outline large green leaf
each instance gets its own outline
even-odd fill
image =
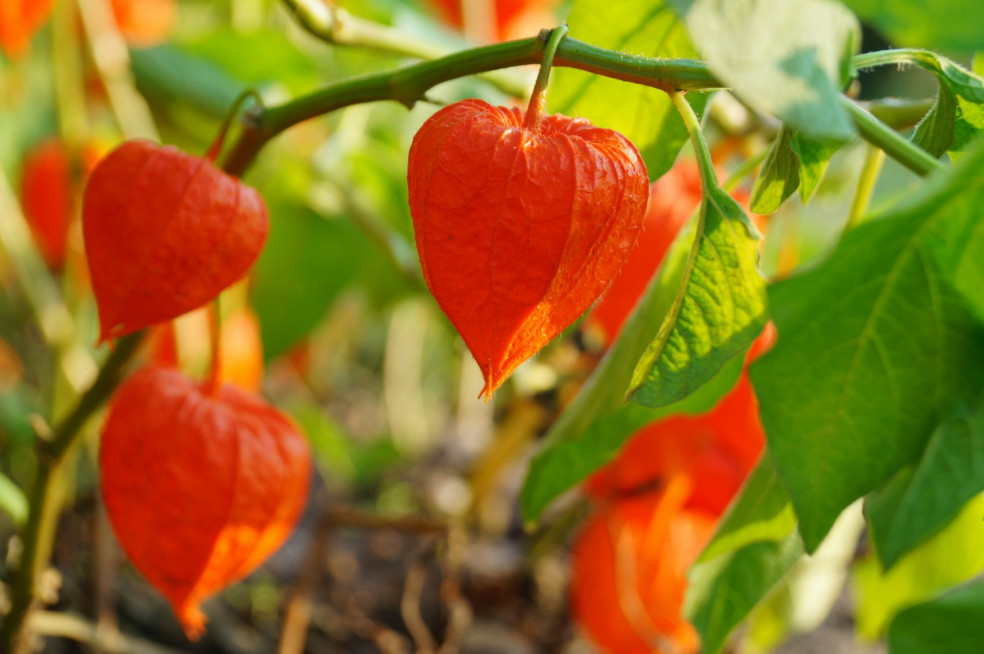
[[[659,89],[628,83],[573,69],[557,68],[552,73],[552,81],[548,97],[548,107],[551,112],[588,118],[596,125],[620,132],[636,145],[643,157],[651,179],[656,179],[669,169],[687,138],[686,129],[665,92]],[[696,53],[687,36],[685,28],[672,11],[659,0],[612,2],[608,0],[574,0],[567,19],[571,35],[597,46],[654,57],[677,58],[695,58]],[[698,113],[702,113],[707,96],[697,93],[689,93],[687,97]]]
[[[639,360],[631,380],[632,401],[655,409],[679,401],[695,391],[715,376],[728,361],[743,354],[766,325],[765,281],[757,269],[758,257],[757,236],[739,204],[718,186],[705,190],[697,232],[698,240],[684,271],[680,290],[655,338]]]
[[[871,639],[881,637],[894,616],[907,607],[931,599],[946,589],[975,577],[984,571],[984,532],[981,528],[981,516],[984,511],[984,498],[978,497],[971,501],[950,524],[939,533],[902,558],[889,572],[883,570],[876,556],[870,553],[857,562],[853,571],[853,583],[856,599],[855,618],[858,634]],[[950,652],[947,648],[932,649],[921,651]]]
[[[732,502],[717,528],[713,537],[699,557],[699,561],[706,561],[731,551],[735,551],[752,543],[766,541],[780,541],[796,528],[796,520],[789,497],[779,478],[778,473],[767,450],[749,475],[736,498]]]
[[[979,144],[949,171],[938,176],[890,210],[847,234],[831,257],[812,270],[769,288],[770,309],[779,333],[778,344],[750,369],[770,447],[780,474],[794,504],[807,550],[814,550],[844,507],[880,484],[920,454],[939,421],[959,403],[975,396],[982,383],[984,367],[967,363],[984,360],[984,334],[958,294],[948,284],[932,261],[942,237],[979,221],[979,209],[984,199],[984,147]]]
[[[984,489],[984,401],[979,400],[974,407],[940,424],[930,440],[925,452],[914,470],[904,469],[884,487],[875,491],[868,497],[865,510],[871,529],[872,539],[883,565],[889,569],[906,553],[940,530],[957,515],[965,504]]]
[[[708,560],[696,563],[688,572],[689,582],[683,612],[700,634],[703,654],[715,654],[722,649],[730,632],[759,604],[802,556],[804,550],[797,533],[793,531],[781,539],[755,542]]]
[[[841,0],[865,21],[878,28],[897,46],[920,47],[969,52],[984,48],[984,5],[966,0],[935,0],[931,3],[921,0]]]
[[[979,654],[984,642],[984,621],[980,620],[984,612],[984,580],[978,580],[955,589],[931,601],[911,607],[899,613],[891,624],[887,635],[890,654],[924,654],[928,652],[944,652],[948,654]]]
[[[754,108],[777,117],[796,130],[816,139],[847,140],[855,133],[850,119],[838,100],[847,68],[847,61],[859,43],[859,28],[856,18],[842,6],[829,0],[695,0],[686,15],[686,23],[694,43],[716,75]]]

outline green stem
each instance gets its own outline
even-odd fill
[[[691,140],[697,161],[704,193],[706,197],[712,188],[718,185],[715,169],[706,140],[703,135],[698,117],[692,107],[687,101],[683,92],[674,92],[669,95],[683,121]]]
[[[524,129],[537,131],[545,110],[546,92],[553,63],[558,47],[568,33],[567,24],[562,24],[549,33],[546,46],[542,56],[540,68],[534,84],[524,122]],[[541,33],[541,38],[545,35]]]
[[[22,534],[23,547],[21,560],[15,573],[11,589],[11,608],[0,630],[0,652],[13,652],[27,615],[33,602],[35,581],[40,568],[43,564],[40,543],[44,532],[54,527],[51,523],[57,516],[50,506],[58,469],[69,449],[73,445],[87,420],[106,402],[121,380],[143,337],[143,331],[119,339],[115,349],[105,362],[92,386],[80,397],[74,409],[59,424],[49,439],[37,438],[36,443],[38,467],[31,491],[27,523]]]
[[[885,159],[885,151],[868,144],[864,162],[843,232],[846,233],[859,224],[864,213],[866,212]]]
[[[219,132],[206,152],[205,158],[214,163],[220,152],[224,141],[232,122],[237,115],[241,107],[247,99],[253,98],[259,106],[263,105],[262,97],[254,88],[247,88],[236,98],[222,121]]]
[[[888,127],[855,103],[844,96],[840,96],[840,102],[850,113],[854,122],[860,133],[868,142],[884,150],[887,154],[917,175],[924,176],[944,168],[942,164],[927,153]]]
[[[499,69],[540,63],[546,44],[538,37],[470,49],[434,60],[417,63],[392,71],[363,76],[337,83],[279,106],[250,110],[244,114],[244,128],[223,167],[231,174],[241,175],[268,141],[293,125],[350,105],[378,101],[395,101],[411,108],[432,87],[454,79]],[[710,89],[723,88],[702,61],[648,58],[600,48],[569,38],[563,38],[557,49],[553,65],[575,68],[629,82],[667,90]]]
[[[851,60],[851,66],[856,69],[867,68],[882,65],[895,65],[904,64],[915,65],[933,72],[939,71],[938,55],[928,50],[908,48],[886,50],[870,52],[856,55]]]

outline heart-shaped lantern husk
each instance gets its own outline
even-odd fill
[[[442,108],[424,123],[413,140],[408,163],[409,201],[423,273],[430,290],[467,345],[484,374],[486,399],[518,366],[579,317],[596,300],[620,270],[636,244],[643,222],[648,196],[648,176],[637,148],[618,132],[593,126],[589,121],[556,114],[529,121],[522,110],[496,107],[472,98]]]
[[[310,452],[306,440],[284,416],[257,397],[228,384],[217,387],[197,384],[177,370],[149,366],[128,377],[116,390],[103,428],[100,453],[101,487],[109,518],[120,543],[135,567],[168,599],[190,639],[199,637],[206,619],[198,606],[204,599],[251,572],[285,541],[306,502],[311,472]]]
[[[244,275],[260,253],[268,231],[268,213],[258,192],[218,169],[209,159],[186,154],[172,147],[139,140],[124,142],[100,162],[88,181],[83,208],[83,228],[86,252],[100,319],[100,339],[106,341],[176,317],[205,304]]]

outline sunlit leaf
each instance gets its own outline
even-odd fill
[[[683,232],[676,240],[637,306],[624,324],[619,335],[589,379],[551,428],[531,463],[520,496],[524,518],[529,521],[536,519],[551,500],[587,477],[592,472],[612,459],[620,447],[632,432],[651,417],[651,410],[641,407],[637,409],[624,406],[625,393],[635,364],[647,346],[677,293],[689,250],[694,238],[694,230],[690,229]]]
[[[933,2],[931,13],[927,13],[928,5],[922,0],[841,0],[866,22],[876,27],[888,37],[896,47],[922,47],[964,51],[969,52],[984,48],[984,7],[976,3],[963,0],[942,0]]]
[[[965,503],[984,490],[984,403],[979,400],[975,406],[940,424],[930,440],[922,457],[914,470],[905,469],[883,488],[875,491],[868,498],[865,511],[871,528],[872,538],[883,565],[889,569],[902,556],[936,533],[958,514]]]
[[[939,82],[939,90],[935,103],[917,127],[912,140],[936,157],[947,151],[958,152],[964,150],[973,138],[984,129],[984,79],[949,59],[928,51],[909,51],[908,60],[934,74]]]
[[[714,536],[702,553],[698,561],[706,561],[756,542],[781,540],[795,529],[796,521],[789,498],[780,480],[774,464],[766,451],[747,479],[720,522]]]
[[[854,584],[857,600],[856,617],[858,632],[866,638],[876,638],[881,636],[894,615],[906,607],[929,599],[947,588],[970,579],[984,571],[984,532],[981,528],[981,517],[984,513],[984,498],[978,497],[967,505],[945,529],[902,558],[890,571],[885,572],[873,552],[856,564],[854,572]],[[948,649],[931,649],[921,651],[937,651],[950,653]]]
[[[658,333],[638,362],[631,381],[632,401],[650,407],[661,407],[683,399],[709,381],[730,360],[744,353],[766,324],[765,282],[758,270],[758,249],[757,236],[739,204],[718,186],[705,193],[698,225],[698,241],[683,276],[681,289]]]
[[[753,186],[750,203],[751,212],[764,215],[774,213],[787,198],[794,193],[799,185],[799,161],[792,149],[792,135],[787,127],[782,125],[771,147]]]
[[[838,143],[827,141],[817,141],[807,137],[800,133],[794,133],[791,146],[800,163],[799,174],[799,193],[802,201],[805,205],[812,196],[820,182],[832,155],[840,148]]]
[[[911,607],[898,614],[889,627],[888,638],[890,654],[921,654],[932,651],[945,652],[949,654],[978,654],[984,639],[984,621],[980,620],[984,612],[984,581],[978,580],[957,588],[931,601]]]
[[[659,89],[636,85],[573,69],[559,68],[553,71],[548,103],[551,112],[588,118],[596,125],[621,132],[639,148],[651,179],[656,179],[669,169],[687,138],[686,130],[666,93]],[[696,53],[687,36],[685,28],[674,13],[659,0],[643,2],[592,0],[575,0],[567,17],[571,34],[594,45],[653,57],[676,58],[695,58]],[[690,93],[687,98],[698,113],[702,113],[707,98],[704,94]]]
[[[693,565],[688,574],[690,583],[687,590],[684,613],[700,634],[704,654],[715,654],[723,648],[730,633],[772,589],[786,574],[803,554],[803,548],[797,532],[790,532],[786,537],[776,540],[755,542]]]
[[[811,270],[769,288],[770,310],[779,332],[778,344],[751,368],[771,452],[799,517],[800,531],[809,552],[817,546],[843,508],[884,481],[921,452],[940,418],[962,401],[975,396],[982,383],[984,368],[966,363],[984,359],[984,331],[932,262],[942,234],[964,231],[966,225],[979,223],[979,208],[984,201],[984,147],[977,147],[945,174],[940,175],[893,208],[848,233],[830,258]]]

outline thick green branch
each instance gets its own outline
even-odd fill
[[[334,84],[314,93],[275,107],[250,112],[245,120],[243,133],[224,164],[231,174],[243,174],[265,143],[293,125],[350,105],[378,101],[395,101],[411,107],[433,87],[451,80],[504,68],[541,63],[547,32],[540,37],[508,42],[466,50],[437,59],[414,64],[392,71],[359,77]],[[703,62],[691,60],[650,58],[599,48],[567,37],[560,43],[553,66],[571,67],[629,82],[668,90],[713,89],[722,87]]]

